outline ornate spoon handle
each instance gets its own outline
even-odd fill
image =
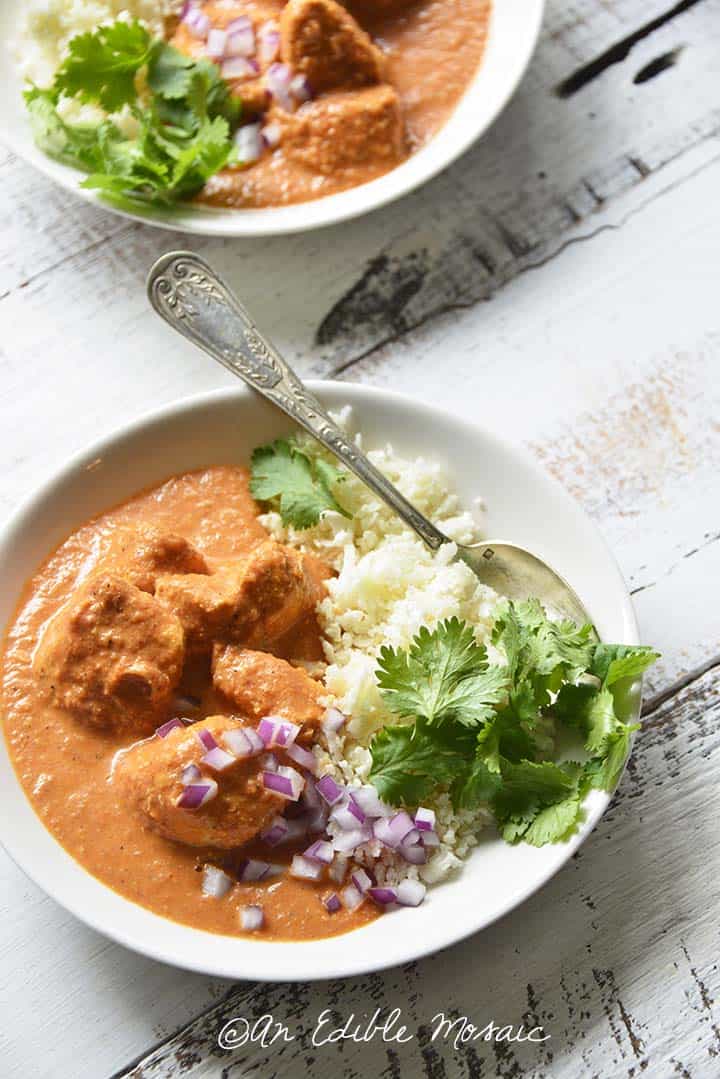
[[[281,409],[331,451],[406,522],[433,551],[448,539],[398,491],[343,432],[266,337],[260,332],[247,311],[227,285],[203,259],[191,252],[171,252],[161,257],[150,270],[147,283],[148,296],[153,307],[169,325]]]

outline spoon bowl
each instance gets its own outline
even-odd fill
[[[197,254],[177,250],[161,256],[151,268],[147,281],[148,298],[155,311],[174,329],[288,415],[327,448],[400,516],[432,551],[452,541],[410,503],[373,464],[337,424],[257,325],[227,283]],[[476,545],[458,546],[457,557],[463,560],[483,583],[510,599],[519,601],[536,596],[553,616],[583,623],[590,621],[587,610],[568,582],[541,558],[520,546],[506,541],[489,540]]]

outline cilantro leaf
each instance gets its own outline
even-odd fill
[[[596,647],[590,668],[590,672],[601,680],[606,686],[610,687],[622,678],[638,677],[659,658],[659,654],[650,648],[643,646],[609,645],[600,643]]]
[[[260,501],[271,501],[279,497],[279,508],[283,523],[299,529],[309,528],[317,523],[324,512],[335,511],[346,517],[350,516],[334,497],[331,486],[343,479],[343,474],[338,469],[326,462],[314,461],[286,440],[279,439],[271,444],[255,449],[252,455],[250,489],[252,496]]]
[[[54,88],[67,96],[79,96],[82,101],[97,103],[108,112],[116,111],[136,98],[135,77],[140,68],[147,64],[153,49],[153,42],[148,32],[138,21],[130,22],[119,20],[108,26],[101,26],[95,31],[77,35],[70,41],[67,56],[56,73]]]
[[[456,809],[475,809],[479,804],[491,802],[501,787],[501,780],[499,775],[489,769],[488,765],[480,756],[476,756],[468,770],[459,774],[454,781],[451,790],[452,803]]]
[[[49,90],[30,89],[25,95],[36,143],[46,154],[89,173],[82,186],[97,190],[114,203],[134,209],[149,205],[168,207],[197,193],[209,178],[230,162],[233,146],[231,134],[240,117],[241,102],[231,94],[217,67],[205,59],[193,60],[160,40],[154,40],[139,23],[118,22],[72,39],[68,55]],[[60,99],[67,96],[96,103],[111,113],[127,105],[136,131],[132,136],[124,135],[110,117],[97,124],[67,124],[56,110]],[[146,67],[148,92],[140,97],[136,90],[136,74]]]
[[[585,774],[591,786],[611,793],[617,784],[624,768],[630,749],[631,734],[640,729],[640,724],[627,724],[618,722],[614,730],[607,739],[603,755],[594,758],[585,766]]]
[[[506,696],[508,684],[506,671],[500,667],[488,665],[486,648],[477,644],[470,626],[454,617],[440,623],[434,631],[422,626],[408,650],[395,650],[387,646],[381,649],[377,674],[377,680],[384,700],[396,714],[424,719],[428,722],[454,721],[465,726],[476,726],[493,717],[495,706]]]
[[[460,774],[464,774],[472,760],[472,745],[449,741],[440,729],[419,721],[416,725],[386,726],[374,736],[371,745],[372,765],[369,778],[382,799],[392,804],[417,805],[438,785],[451,782]]]
[[[574,829],[581,813],[581,798],[576,795],[572,795],[562,801],[552,804],[540,810],[529,826],[522,834],[521,838],[526,842],[534,846],[542,846],[549,843],[559,842],[566,838]]]

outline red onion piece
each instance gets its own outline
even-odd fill
[[[355,888],[362,893],[365,894],[372,885],[372,881],[366,872],[362,868],[356,867],[351,874],[351,881]]]
[[[316,785],[313,779],[308,776],[302,798],[303,802],[309,810],[314,810],[322,807],[324,803],[317,791]]]
[[[350,795],[341,803],[335,805],[330,814],[330,819],[336,822],[340,828],[346,831],[353,830],[365,822],[365,816],[361,809],[353,801]]]
[[[266,78],[267,89],[280,106],[287,111],[292,111],[293,102],[289,88],[293,73],[287,65],[280,63],[272,63],[267,71]]]
[[[392,817],[390,821],[390,828],[399,841],[403,841],[414,828],[414,824],[412,819],[406,811],[401,810]]]
[[[329,913],[335,913],[340,910],[342,905],[337,893],[332,893],[323,899],[323,903]]]
[[[203,756],[202,762],[216,772],[223,771],[238,761],[236,757],[219,747],[215,747]]]
[[[304,857],[313,861],[317,861],[329,866],[333,862],[334,854],[332,844],[324,840],[317,840],[309,847],[304,852]]]
[[[320,807],[311,811],[307,817],[307,830],[311,833],[321,832],[325,831],[327,823],[327,812],[325,808]]]
[[[407,843],[403,842],[399,847],[399,851],[403,858],[409,863],[415,865],[422,865],[426,863],[427,857],[427,853],[423,845],[419,843]]]
[[[293,744],[287,747],[286,752],[287,756],[303,768],[312,773],[316,773],[318,765],[317,761],[313,753],[295,744]]]
[[[253,29],[253,25],[249,17],[241,14],[229,22],[225,28],[226,32],[229,34],[236,32]]]
[[[397,901],[401,906],[418,907],[425,897],[426,891],[425,885],[420,881],[408,878],[400,882],[396,887]]]
[[[414,822],[416,828],[421,832],[425,832],[434,830],[436,825],[436,816],[434,811],[430,809],[419,807],[415,813]]]
[[[244,859],[240,864],[237,873],[239,880],[243,882],[254,882],[261,881],[269,875],[271,870],[271,865],[266,862],[254,859]]]
[[[207,55],[213,59],[220,59],[224,56],[227,40],[227,34],[224,30],[213,28],[208,32],[206,47]]]
[[[255,755],[258,751],[249,737],[247,729],[237,728],[225,732],[222,736],[222,740],[228,751],[232,753],[235,757],[243,759]]]
[[[296,854],[293,858],[289,871],[290,875],[300,879],[318,880],[322,875],[325,867],[321,862],[311,860],[300,854]]]
[[[300,732],[300,726],[280,717],[270,716],[262,718],[258,726],[257,732],[267,747],[277,746],[285,748],[292,745]],[[257,155],[261,154],[262,148],[260,133],[261,124],[255,123],[239,128],[234,139],[239,148],[239,136],[244,136],[244,140],[257,148]]]
[[[440,839],[435,831],[421,832],[421,841],[424,847],[436,847],[440,845]]]
[[[391,816],[394,812],[391,808],[381,801],[375,788],[370,785],[365,785],[353,789],[352,794],[353,799],[357,805],[361,808],[367,817],[375,818]]]
[[[188,5],[188,9],[182,20],[182,21],[192,36],[200,40],[205,40],[210,32],[211,26],[211,21],[207,15],[193,5]]]
[[[358,908],[364,902],[365,896],[360,890],[351,883],[340,892],[340,897],[343,905],[347,910],[352,911]]]
[[[217,747],[217,743],[210,730],[204,729],[197,729],[195,732],[201,744],[207,752]]]
[[[253,59],[238,55],[229,57],[223,60],[221,66],[221,74],[223,78],[227,80],[240,79],[247,79],[255,77],[259,72],[259,67]]]
[[[173,718],[156,729],[155,733],[159,738],[164,738],[173,730],[177,728],[185,729],[185,725],[180,718]]]
[[[280,816],[275,816],[271,822],[270,826],[260,833],[260,839],[267,844],[271,846],[275,846],[286,840],[289,830],[288,823],[284,817]]]
[[[191,810],[199,809],[217,796],[218,790],[217,783],[211,779],[203,779],[202,782],[187,784],[175,803],[180,808]]]
[[[196,765],[191,763],[185,766],[181,774],[181,780],[184,786],[186,786],[196,781],[201,779],[202,774],[200,768]]]
[[[258,33],[258,42],[257,55],[260,62],[263,66],[271,64],[277,57],[280,45],[280,34],[277,24],[273,22],[266,22],[260,29]]]
[[[241,927],[247,931],[254,931],[263,927],[264,921],[264,914],[262,908],[257,905],[249,905],[242,908],[240,917],[241,921]]]
[[[293,99],[299,104],[301,104],[311,99],[313,95],[307,77],[301,74],[297,74],[291,80],[289,86],[289,92]]]
[[[348,854],[353,853],[358,847],[367,842],[371,838],[370,829],[363,825],[363,827],[340,833],[332,839],[335,850]]]
[[[252,57],[255,51],[255,38],[252,26],[248,26],[248,28],[233,30],[229,27],[227,29],[228,35],[225,53],[228,58],[242,57],[247,58]],[[259,73],[259,66],[257,69]]]
[[[263,776],[263,784],[265,788],[279,794],[290,801],[297,801],[303,789],[305,782],[303,778],[295,769],[279,766],[276,772],[264,771]]]
[[[335,733],[343,726],[346,721],[346,716],[337,709],[331,707],[326,712],[322,724],[322,728],[325,733]]]
[[[273,149],[278,146],[281,140],[282,131],[279,124],[272,122],[261,128],[261,135],[264,143],[269,149]]]
[[[222,870],[215,866],[209,864],[204,867],[202,881],[201,885],[203,894],[209,897],[218,898],[222,898],[230,889],[233,883],[232,879]]]
[[[333,806],[343,797],[343,790],[330,775],[324,775],[316,784],[317,790],[327,804]]]
[[[392,849],[396,849],[400,845],[400,841],[392,830],[389,818],[379,818],[373,822],[373,833],[374,837],[384,844]]]
[[[395,889],[390,887],[373,887],[368,890],[368,894],[374,901],[380,905],[388,905],[397,902],[397,894]]]

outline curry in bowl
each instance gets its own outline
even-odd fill
[[[212,932],[274,941],[328,938],[424,902],[433,885],[459,872],[485,827],[495,824],[506,842],[539,845],[565,840],[583,819],[583,799],[593,786],[611,790],[623,768],[633,729],[616,714],[613,694],[624,679],[635,677],[657,657],[649,648],[601,644],[590,627],[550,621],[537,601],[513,605],[484,586],[454,554],[453,543],[432,553],[355,477],[336,467],[332,457],[304,436],[257,448],[249,469],[220,465],[178,475],[85,523],[57,548],[27,584],[5,643],[1,666],[3,728],[18,780],[40,819],[69,854],[112,890],[166,918]],[[435,461],[402,458],[388,447],[371,452],[371,459],[456,542],[473,542],[481,532]],[[568,759],[568,737],[577,745]]]
[[[90,174],[84,184],[118,203],[167,205],[192,198],[219,207],[269,207],[299,203],[340,192],[384,175],[425,144],[445,123],[473,79],[483,56],[490,15],[490,0],[330,0],[190,0],[180,8],[171,3],[131,0],[126,7],[143,21],[117,21],[85,28],[80,9],[64,0],[51,0],[50,5],[30,6],[18,50],[20,69],[30,84],[25,96],[36,141],[45,152]]]

